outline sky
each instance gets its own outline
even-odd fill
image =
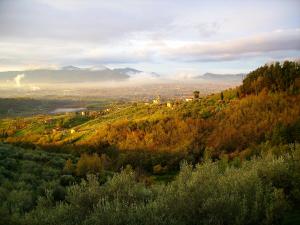
[[[83,67],[106,65],[111,68],[130,67],[145,71],[158,73],[176,77],[185,77],[206,72],[223,73],[233,73],[248,72],[266,63],[274,61],[300,58],[300,0],[263,0],[225,1],[211,0],[207,1],[191,0],[111,0],[107,1],[87,0],[0,0],[0,71],[33,69],[40,68],[57,68],[68,65]]]

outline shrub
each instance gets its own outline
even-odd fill
[[[150,224],[169,224],[173,225],[196,224],[227,224],[240,225],[263,224],[279,224],[282,219],[287,208],[292,207],[298,202],[299,184],[299,169],[300,149],[298,145],[296,150],[291,154],[286,154],[282,157],[277,157],[267,154],[262,158],[258,158],[248,161],[240,162],[238,167],[229,165],[226,160],[218,162],[207,161],[202,164],[198,164],[195,168],[187,163],[183,164],[179,174],[175,180],[167,184],[153,185],[148,187],[137,181],[135,173],[129,168],[109,179],[105,184],[101,185],[97,177],[90,175],[81,183],[68,188],[66,201],[50,207],[41,204],[26,217],[27,224],[54,224],[58,221],[62,224],[103,224],[107,225],[112,224]],[[47,202],[47,198],[42,201]]]

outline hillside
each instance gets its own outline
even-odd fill
[[[198,224],[197,220],[204,224],[258,224],[292,224],[299,222],[300,185],[299,165],[300,111],[299,63],[286,62],[282,64],[266,65],[248,74],[240,87],[201,97],[195,92],[193,101],[177,100],[169,101],[143,102],[106,104],[104,108],[98,107],[101,102],[94,102],[93,108],[78,112],[55,114],[42,114],[25,117],[5,118],[0,120],[0,149],[0,161],[1,201],[0,216],[9,224],[41,224],[119,224],[165,224]],[[46,192],[39,189],[30,190],[30,182],[35,182],[38,187],[48,187]],[[12,189],[15,197],[6,194]],[[40,168],[33,171],[34,175],[30,175],[31,168]],[[268,80],[273,80],[271,87]]]
[[[219,94],[213,94],[191,102],[175,101],[170,103],[152,104],[140,103],[117,105],[98,111],[89,111],[82,113],[70,113],[53,116],[43,115],[18,119],[3,119],[0,124],[0,133],[3,141],[11,143],[17,143],[23,146],[38,146],[42,148],[71,151],[77,149],[82,152],[86,149],[98,152],[104,152],[116,149],[121,151],[144,152],[173,152],[188,155],[198,161],[203,155],[205,151],[209,151],[213,156],[218,158],[220,154],[228,154],[232,157],[243,155],[252,155],[256,151],[250,147],[268,141],[276,144],[276,132],[288,132],[299,129],[300,101],[300,95],[296,93],[299,87],[294,84],[300,75],[295,76],[290,84],[293,88],[293,95],[285,91],[268,92],[265,90],[246,97],[241,97],[245,92],[247,82],[254,72],[246,77],[241,87],[222,92],[223,100]],[[297,138],[295,134],[293,137],[282,138],[282,143],[295,142]]]

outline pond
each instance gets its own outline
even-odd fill
[[[73,112],[84,111],[88,109],[86,108],[58,108],[50,112],[54,114],[61,113]]]

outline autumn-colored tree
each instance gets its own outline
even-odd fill
[[[80,158],[77,163],[76,168],[76,174],[79,176],[84,176],[90,173],[95,174],[101,174],[103,171],[103,164],[101,159],[98,155],[98,154],[89,155],[87,154],[82,154]]]
[[[75,170],[73,163],[71,159],[68,159],[65,164],[65,165],[63,169],[64,174],[73,174],[74,172],[74,168]]]
[[[164,172],[165,168],[162,166],[160,165],[162,164],[158,164],[154,166],[153,167],[153,173],[156,174],[160,174]]]
[[[286,61],[283,63],[276,62],[276,63],[270,65],[266,65],[255,70],[249,73],[243,81],[243,85],[241,87],[243,94],[254,94],[258,95],[258,93],[265,89],[272,92],[277,92],[290,91],[294,92],[300,87],[297,87],[296,82],[300,77],[300,64],[297,62]]]

